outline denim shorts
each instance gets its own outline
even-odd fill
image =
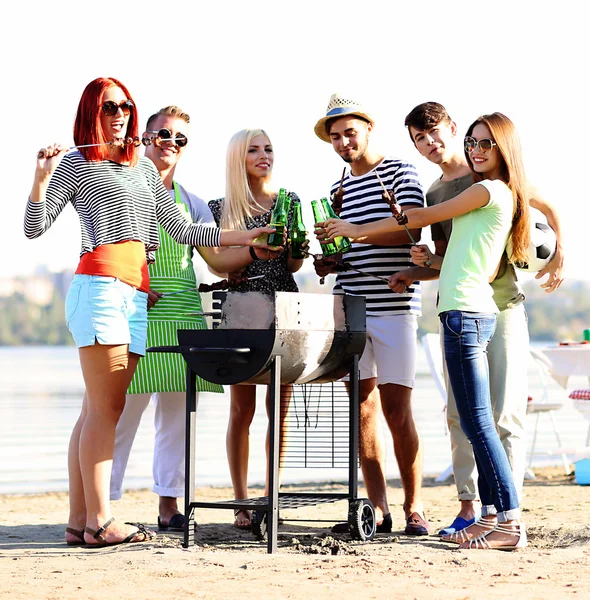
[[[66,323],[78,348],[93,345],[97,342],[104,345],[129,345],[130,352],[143,356],[146,350],[147,326],[147,294],[113,277],[76,274],[73,278],[65,302]]]

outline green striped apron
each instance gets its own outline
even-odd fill
[[[191,259],[193,251],[192,246],[179,244],[159,225],[160,246],[156,254],[156,262],[149,265],[150,288],[159,292],[171,292],[188,289],[195,290],[162,298],[148,311],[147,347],[178,344],[177,329],[207,329],[205,317],[186,314],[190,312],[202,312],[200,294],[196,291],[197,283]],[[180,354],[166,353],[147,353],[139,362],[136,372],[128,390],[129,394],[164,392],[186,392],[186,363]],[[223,392],[223,387],[209,382],[197,377],[197,391]],[[181,199],[178,185],[174,182],[175,201],[188,221],[192,221],[189,209]]]

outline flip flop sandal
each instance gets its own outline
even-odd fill
[[[68,533],[77,538],[77,540],[67,540],[66,543],[69,546],[74,546],[85,545],[86,543],[84,536],[84,530],[76,530],[70,527],[66,527],[65,532]]]
[[[247,517],[247,511],[246,509],[236,509],[234,512],[234,517],[237,518],[238,514],[242,513],[246,516],[250,522],[250,524],[246,525],[241,525],[237,524],[234,520],[234,526],[239,529],[250,530],[252,525],[251,524],[252,522],[251,517]]]
[[[164,525],[159,516],[158,517],[158,527],[160,530],[176,532],[183,532],[185,524],[185,517],[182,513],[177,513],[170,519],[168,525]]]
[[[117,545],[131,543],[138,543],[152,540],[156,537],[155,533],[145,528],[144,524],[139,524],[127,522],[125,524],[137,527],[137,531],[129,535],[123,540],[115,542],[108,542],[102,535],[115,520],[113,517],[97,530],[86,527],[85,532],[92,536],[99,543],[87,544],[86,548],[93,548]]]

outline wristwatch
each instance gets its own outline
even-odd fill
[[[254,261],[256,261],[260,260],[260,259],[255,252],[253,246],[251,246],[250,245],[249,250],[250,255]]]

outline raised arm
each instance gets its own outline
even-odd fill
[[[75,193],[76,181],[75,173],[67,165],[63,164],[54,178],[54,175],[67,151],[67,148],[56,143],[40,151],[37,161],[33,183],[26,208],[24,230],[27,237],[32,239],[40,236],[48,229]]]
[[[529,184],[530,205],[539,210],[544,214],[550,227],[554,230],[556,237],[556,251],[554,256],[547,266],[538,273],[535,278],[540,279],[549,274],[548,279],[540,285],[549,293],[559,288],[563,281],[564,271],[564,256],[562,244],[562,231],[559,216],[556,209],[539,191],[535,186]]]

